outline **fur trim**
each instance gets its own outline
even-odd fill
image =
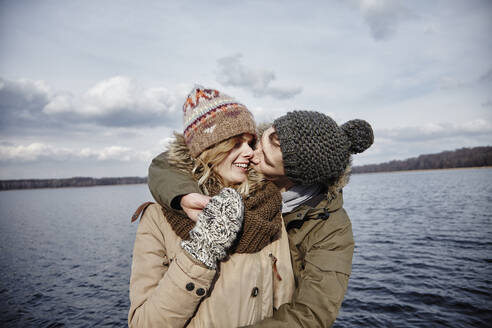
[[[349,183],[351,171],[351,163],[349,163],[342,174],[334,183],[327,185],[327,189],[326,191],[327,197],[330,201],[336,198],[336,197],[345,186]]]
[[[183,172],[187,174],[191,174],[196,162],[194,158],[192,158],[189,150],[185,142],[183,134],[174,132],[174,139],[169,145],[168,160],[170,165]]]

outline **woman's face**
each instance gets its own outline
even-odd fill
[[[237,141],[233,149],[230,150],[226,158],[219,163],[215,168],[216,173],[221,176],[225,185],[230,186],[242,183],[247,180],[247,173],[250,162],[253,155],[253,151],[250,144],[254,141],[254,136],[246,133],[238,136]]]

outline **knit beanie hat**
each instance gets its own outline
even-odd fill
[[[370,124],[366,121],[357,119],[349,121],[340,126],[331,118],[324,114],[312,111],[293,111],[275,120],[273,124],[278,136],[283,157],[285,173],[292,181],[301,184],[312,184],[316,183],[331,184],[342,175],[350,161],[351,154],[361,153],[372,145],[374,137]]]
[[[183,106],[184,118],[184,139],[190,151],[191,156],[196,157],[207,148],[217,143],[239,134],[245,133],[249,133],[256,136],[256,128],[253,116],[245,106],[229,96],[214,89],[207,89],[197,84],[189,94]]]

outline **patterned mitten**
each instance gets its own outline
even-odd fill
[[[244,207],[242,199],[239,193],[231,188],[223,188],[219,194],[211,198],[209,202],[202,212],[198,215],[198,219],[194,227],[189,233],[190,239],[182,241],[181,245],[192,257],[201,262],[211,269],[216,269],[216,263],[227,255],[228,248],[233,244],[242,225],[244,212]]]

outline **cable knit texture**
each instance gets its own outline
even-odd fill
[[[300,184],[307,184],[322,183],[328,186],[332,184],[343,174],[350,163],[351,154],[360,153],[372,145],[374,138],[372,127],[364,120],[352,120],[339,127],[333,119],[324,114],[312,111],[292,111],[275,120],[273,125],[279,138],[286,175],[293,181]]]
[[[219,194],[211,198],[208,204],[198,216],[198,220],[193,228],[189,233],[189,239],[182,241],[181,245],[190,255],[210,268],[215,270],[217,261],[223,259],[227,254],[227,250],[231,247],[241,228],[243,220],[244,207],[240,194],[232,188],[224,188]]]
[[[277,187],[271,181],[256,187],[256,191],[251,195],[243,199],[244,205],[244,217],[242,229],[238,232],[237,237],[229,250],[228,254],[237,253],[256,253],[272,242],[281,237],[281,196]],[[195,222],[179,212],[169,208],[163,208],[164,215],[172,227],[174,232],[184,240],[190,240],[190,232],[195,228]],[[217,193],[220,190],[221,186],[217,184],[213,186],[209,184],[208,188],[212,195]],[[215,209],[220,207],[214,204]],[[205,215],[210,215],[211,211]]]
[[[361,153],[367,149],[371,146],[374,140],[373,130],[369,123],[363,120],[358,119],[354,119],[347,122],[341,125],[340,127],[345,133],[347,135],[350,142],[350,146],[349,151],[353,154]]]
[[[213,145],[230,137],[244,133],[249,133],[256,136],[256,128],[253,116],[246,106],[243,105],[233,98],[217,90],[206,88],[196,85],[191,91],[187,97],[183,106],[184,137],[193,157],[197,157],[201,152]]]

